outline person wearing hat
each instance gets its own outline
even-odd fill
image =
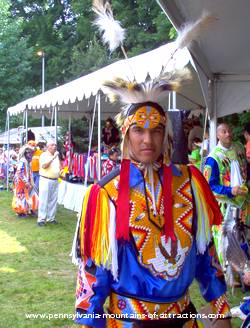
[[[31,170],[30,163],[34,152],[34,148],[27,144],[22,147],[19,152],[19,160],[18,160],[16,172],[14,176],[14,194],[12,204],[12,208],[17,214],[19,218],[26,217],[30,214],[34,214],[37,210],[38,206],[38,196],[34,188],[34,183]]]
[[[40,155],[39,165],[40,165],[39,173],[40,177],[39,184],[39,199],[38,218],[37,223],[40,227],[44,226],[47,222],[53,224],[57,224],[55,217],[56,213],[58,193],[58,180],[60,173],[60,161],[59,159],[56,142],[53,140],[49,140],[47,143],[47,150]]]
[[[205,300],[210,303],[212,313],[227,318],[229,314],[224,277],[220,269],[214,248],[210,226],[221,223],[222,216],[208,185],[200,172],[193,166],[171,164],[172,142],[172,134],[169,119],[158,101],[161,94],[175,89],[176,83],[168,81],[157,81],[134,84],[119,80],[105,84],[125,106],[117,119],[122,131],[122,155],[121,168],[113,171],[98,183],[90,186],[85,194],[81,216],[78,223],[72,249],[73,259],[79,266],[76,291],[76,322],[83,327],[197,327],[196,310],[190,299],[189,288],[195,278],[198,281],[201,293]],[[109,296],[108,313],[104,313],[103,306]]]

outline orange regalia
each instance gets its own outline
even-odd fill
[[[187,309],[192,312],[188,289],[194,278],[198,280],[202,294],[207,301],[213,304],[221,298],[219,307],[213,307],[215,312],[226,314],[229,309],[224,295],[226,288],[221,274],[212,263],[210,254],[213,250],[210,229],[213,220],[220,220],[220,215],[213,210],[217,208],[210,193],[202,192],[204,181],[199,172],[193,168],[189,169],[185,166],[171,166],[173,183],[172,193],[173,217],[173,227],[176,238],[175,243],[170,238],[166,239],[164,232],[164,214],[162,191],[162,168],[154,171],[155,196],[157,213],[153,214],[152,193],[151,186],[148,178],[135,162],[130,162],[129,241],[116,239],[116,220],[115,216],[118,194],[119,174],[103,185],[96,185],[90,186],[84,199],[82,215],[78,228],[77,241],[78,256],[81,260],[76,295],[77,322],[95,327],[133,327],[133,318],[139,318],[143,320],[160,320],[170,313],[184,313]],[[110,296],[109,312],[129,320],[122,320],[103,317],[103,305],[107,296]],[[189,320],[184,327],[196,327],[194,320]],[[91,318],[88,314],[93,313],[101,317]],[[206,278],[201,272],[206,271]]]
[[[79,265],[76,295],[76,322],[82,326],[101,327],[198,327],[195,319],[196,311],[190,299],[189,288],[195,278],[198,282],[202,296],[211,304],[212,312],[228,315],[229,309],[225,295],[226,287],[215,252],[211,235],[211,225],[222,223],[222,215],[205,179],[195,166],[175,165],[171,163],[171,136],[168,119],[163,109],[156,101],[154,94],[158,97],[161,92],[174,89],[172,84],[156,83],[128,86],[120,79],[121,88],[112,83],[106,84],[116,90],[126,89],[134,103],[126,107],[119,118],[123,137],[121,170],[115,170],[98,183],[89,187],[84,198],[81,215],[78,222],[73,247],[74,259]],[[155,129],[160,125],[165,127],[161,156],[155,161],[148,163],[137,162],[130,154],[128,132],[130,126],[135,124],[141,129]],[[109,296],[108,311],[104,311],[104,303]],[[138,97],[142,92],[142,98]]]

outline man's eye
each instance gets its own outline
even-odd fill
[[[157,133],[163,133],[163,129],[159,128],[160,129],[155,129],[154,132]]]

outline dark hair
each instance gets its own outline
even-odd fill
[[[113,126],[114,124],[114,120],[110,117],[106,119],[106,122],[110,122]]]
[[[108,155],[109,157],[116,153],[119,153],[119,150],[117,148],[113,148],[109,150]]]
[[[202,141],[200,138],[196,137],[192,140],[192,143],[198,143]]]
[[[248,132],[246,133],[250,134],[250,123],[247,123],[244,127],[244,132]]]

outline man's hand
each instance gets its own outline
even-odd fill
[[[236,186],[232,188],[232,191],[231,191],[234,196],[240,195],[244,195],[248,193],[248,189],[244,186]]]
[[[59,152],[57,150],[54,154],[53,159],[54,159],[59,156]]]

